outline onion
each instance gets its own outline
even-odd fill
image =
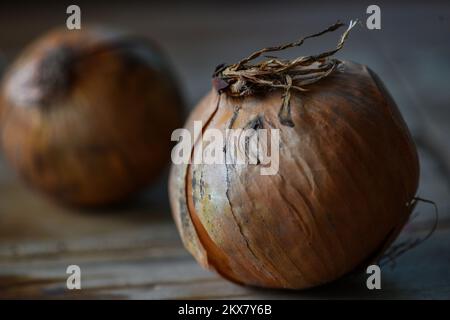
[[[250,64],[251,60],[263,53],[301,44],[304,39],[290,45],[264,49],[235,65],[219,67],[215,74],[214,88],[196,107],[185,126],[193,133],[193,121],[203,121],[203,131],[210,129],[247,128],[257,122],[259,128],[280,129],[279,170],[276,175],[260,175],[261,164],[232,165],[228,164],[184,164],[172,166],[169,189],[173,214],[184,244],[202,266],[215,270],[224,277],[237,283],[260,287],[302,289],[327,283],[374,261],[394,240],[411,213],[418,184],[419,166],[416,149],[406,125],[394,102],[378,77],[368,67],[355,63],[333,59],[329,57],[341,48],[353,24],[351,23],[335,50],[320,55],[285,61],[270,58],[258,64]],[[324,32],[333,31],[343,24],[336,24]],[[296,77],[299,73],[311,77]]]
[[[56,30],[45,35],[26,50],[9,69],[3,81],[0,100],[0,110],[1,140],[6,157],[12,165],[29,184],[56,199],[72,205],[91,206],[110,204],[124,199],[156,178],[166,164],[170,154],[170,132],[180,124],[182,105],[178,89],[161,52],[153,45],[147,41],[104,29],[94,29],[84,28],[83,31]]]

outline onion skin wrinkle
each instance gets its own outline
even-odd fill
[[[29,185],[58,201],[74,206],[91,207],[114,204],[123,200],[147,185],[159,175],[169,160],[171,144],[170,139],[171,132],[181,124],[183,104],[176,84],[170,73],[170,69],[161,52],[151,42],[107,29],[85,27],[81,31],[53,30],[28,47],[8,70],[2,82],[0,101],[0,117],[1,141],[4,153],[10,164]]]
[[[393,241],[411,214],[413,201],[418,186],[419,166],[417,151],[407,127],[395,103],[378,77],[366,66],[346,61],[338,61],[337,67],[325,77],[307,86],[307,91],[289,90],[290,123],[281,123],[280,107],[285,101],[286,92],[281,88],[239,95],[222,90],[213,89],[195,108],[185,126],[193,133],[193,121],[202,121],[205,130],[215,128],[223,132],[230,127],[234,129],[245,128],[255,117],[260,117],[263,129],[280,129],[280,159],[278,175],[260,175],[259,165],[196,164],[172,165],[169,190],[173,215],[185,246],[202,266],[214,270],[227,279],[236,283],[260,287],[298,289],[309,288],[330,282],[373,262]]]

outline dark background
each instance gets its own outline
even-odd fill
[[[326,288],[286,296],[290,298],[317,297],[417,298],[446,298],[450,297],[450,128],[450,1],[375,1],[251,1],[121,2],[53,2],[30,3],[15,1],[0,5],[0,69],[4,69],[27,44],[52,27],[65,25],[67,5],[76,4],[81,6],[83,27],[90,24],[111,26],[149,37],[159,44],[170,58],[189,108],[193,108],[198,100],[210,89],[211,74],[217,64],[224,62],[233,63],[257,49],[288,42],[323,29],[338,19],[345,22],[358,17],[363,24],[353,30],[344,48],[336,57],[366,64],[380,76],[398,104],[418,145],[421,163],[421,179],[418,195],[433,200],[439,205],[440,217],[439,228],[428,242],[400,258],[395,270],[387,269],[386,285],[381,293],[369,293],[358,280],[344,281]],[[0,297],[64,297],[64,267],[70,262],[82,263],[89,271],[88,289],[82,292],[90,297],[155,298],[206,297],[287,297],[281,293],[250,291],[224,282],[212,274],[201,270],[182,248],[171,220],[167,201],[165,176],[142,197],[124,207],[98,212],[80,212],[56,206],[24,187],[0,159]],[[314,54],[335,46],[340,35],[339,31],[308,42],[302,47],[286,51],[285,57]],[[420,237],[429,230],[433,217],[430,207],[420,205],[418,218],[407,226],[401,237]],[[381,30],[369,30],[365,27],[366,9],[371,3],[381,6]]]

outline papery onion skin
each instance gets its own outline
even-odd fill
[[[292,91],[290,104],[293,127],[281,124],[278,116],[283,92],[278,90],[265,94],[234,98],[212,90],[194,110],[186,125],[192,132],[193,120],[201,120],[205,126],[203,130],[214,128],[226,130],[236,107],[240,108],[231,128],[244,128],[249,121],[261,115],[264,129],[280,128],[280,161],[278,175],[260,175],[260,165],[248,165],[244,168],[230,165],[174,165],[171,172],[169,189],[173,214],[185,246],[202,266],[213,269],[226,278],[238,283],[261,287],[299,289],[312,287],[332,281],[364,265],[380,254],[394,240],[411,213],[411,203],[417,190],[419,174],[419,163],[416,149],[406,125],[394,102],[376,75],[365,66],[349,62],[342,62],[337,70],[302,93]]]
[[[59,201],[70,205],[86,207],[108,205],[122,201],[157,178],[169,160],[171,144],[170,137],[172,131],[181,125],[183,109],[183,104],[178,87],[162,52],[151,42],[107,29],[86,27],[81,30],[70,31],[62,29],[53,30],[28,47],[9,69],[2,83],[0,106],[1,141],[5,156],[23,179],[31,186]]]

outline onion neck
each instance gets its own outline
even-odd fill
[[[51,51],[46,54],[37,67],[34,77],[33,85],[36,91],[35,100],[35,104],[43,107],[47,107],[53,104],[57,100],[66,95],[70,90],[73,83],[75,54],[74,49],[66,46],[62,46],[51,50]]]
[[[73,85],[74,79],[74,67],[77,54],[74,49],[67,46],[62,46],[45,51],[42,56],[36,53],[37,57],[25,59],[15,66],[6,83],[6,93],[7,98],[13,105],[23,108],[31,108],[48,109],[57,104],[58,101],[66,96]]]

